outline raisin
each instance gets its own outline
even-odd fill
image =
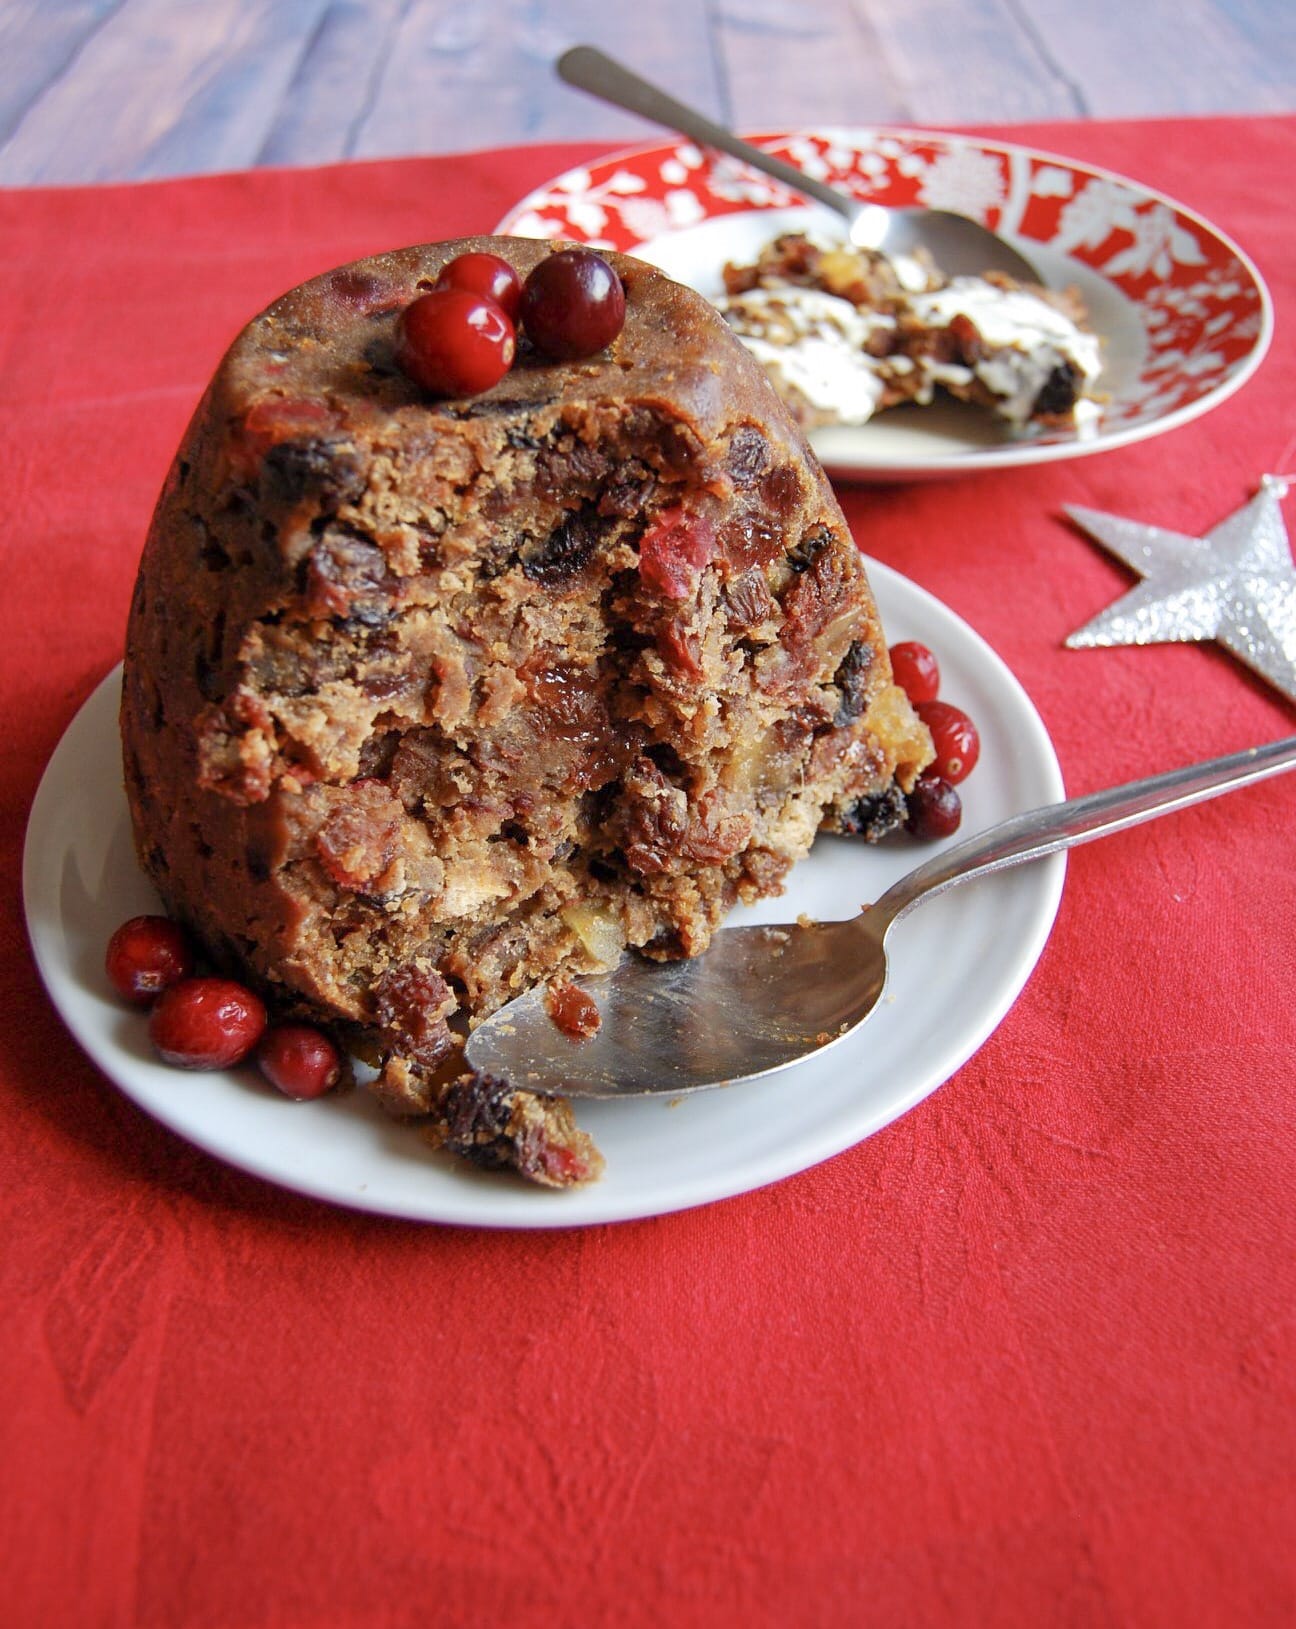
[[[1070,412],[1077,400],[1079,375],[1073,363],[1063,361],[1053,369],[1038,395],[1032,409],[1032,416],[1063,414]]]
[[[718,537],[718,553],[737,572],[744,572],[754,566],[765,567],[782,553],[782,532],[764,513],[747,511],[730,519],[721,527]]]
[[[873,661],[873,652],[869,645],[861,641],[852,641],[834,677],[834,683],[841,692],[841,699],[833,718],[834,728],[842,728],[864,713],[867,698],[868,680]]]
[[[378,626],[390,618],[392,597],[400,584],[389,574],[384,554],[374,543],[354,533],[335,528],[325,532],[306,557],[304,595],[307,614],[321,618],[353,618],[363,626]]]
[[[513,1089],[507,1082],[485,1075],[467,1075],[454,1080],[442,1093],[438,1106],[440,1118],[434,1137],[439,1145],[486,1169],[513,1168],[527,1179],[549,1187],[565,1187],[592,1180],[602,1171],[604,1162],[588,1136],[577,1127],[570,1106],[564,1101]]]
[[[609,472],[609,457],[601,449],[578,442],[570,445],[564,437],[563,444],[546,450],[537,460],[536,489],[542,496],[553,498],[582,491],[591,496]]]
[[[408,1053],[423,1065],[434,1065],[449,1053],[454,1044],[445,1019],[455,1008],[456,1002],[448,984],[436,970],[409,963],[387,972],[375,988],[375,1004],[378,1020],[397,1049]]]
[[[763,572],[754,567],[727,585],[724,592],[728,624],[731,630],[746,629],[758,626],[766,621],[772,613],[774,606]]]
[[[793,576],[781,599],[784,621],[779,659],[760,680],[763,688],[783,689],[812,673],[827,654],[820,643],[834,624],[841,626],[843,610],[849,603],[855,580],[852,558],[832,548],[815,548],[810,566]]]
[[[506,1083],[486,1074],[463,1076],[451,1083],[441,1098],[439,1107],[447,1143],[460,1153],[470,1147],[475,1150],[478,1163],[488,1167],[500,1167],[508,1164],[497,1144],[507,1132],[510,1117],[512,1090]]]
[[[761,263],[777,260],[777,273],[788,281],[814,284],[819,281],[823,251],[802,233],[787,233],[778,237],[761,255]]]
[[[788,554],[788,562],[794,572],[801,573],[808,570],[825,548],[831,544],[832,534],[825,528],[820,527],[803,538]]]
[[[395,360],[393,345],[389,335],[381,335],[372,338],[366,342],[361,351],[362,359],[372,372],[385,376],[395,375],[399,372]]]
[[[601,1023],[601,1016],[596,1002],[588,993],[570,982],[558,982],[547,986],[544,998],[545,1009],[553,1024],[565,1035],[574,1040],[586,1039],[597,1033]]]
[[[893,781],[884,791],[858,800],[847,806],[838,817],[834,829],[847,836],[860,836],[870,842],[876,842],[903,825],[907,816],[907,802],[898,784]]]
[[[802,491],[800,477],[790,465],[780,465],[769,471],[760,482],[761,495],[765,502],[776,514],[789,515],[795,510],[801,499]]]
[[[262,495],[266,504],[291,508],[311,497],[326,512],[335,512],[343,503],[355,501],[364,490],[364,465],[355,447],[342,438],[313,437],[308,439],[279,441],[266,452],[262,467]]]
[[[565,519],[543,541],[528,543],[521,551],[522,569],[527,578],[547,588],[557,589],[566,587],[581,573],[597,550],[603,530],[596,517],[579,510]]]
[[[753,820],[752,815],[726,812],[723,797],[716,789],[702,795],[695,806],[681,848],[684,854],[698,863],[714,865],[721,864],[746,846],[752,834]]]
[[[735,487],[745,489],[756,484],[770,464],[770,447],[763,434],[755,426],[743,425],[734,430],[725,459],[725,467]]]
[[[618,468],[598,498],[597,511],[601,517],[630,519],[642,513],[651,503],[657,487],[657,478],[649,468],[638,459],[633,459]]]
[[[626,778],[623,802],[618,812],[619,835],[627,867],[643,876],[661,875],[669,871],[677,856],[688,825],[687,798],[683,791],[671,785],[654,763],[642,758]]]
[[[269,881],[272,871],[271,859],[262,847],[250,841],[245,852],[245,863],[250,879],[261,884]]]
[[[347,789],[346,800],[331,811],[315,839],[316,854],[332,880],[341,887],[357,892],[371,891],[393,860],[404,815],[403,806],[384,783],[374,780],[360,780]]]

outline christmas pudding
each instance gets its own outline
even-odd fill
[[[764,367],[803,427],[864,424],[883,410],[905,404],[928,406],[940,393],[988,411],[1015,432],[1093,429],[1101,413],[1094,391],[1101,369],[1101,350],[1077,293],[1020,282],[1000,273],[948,278],[924,256],[896,257],[847,245],[823,245],[798,232],[772,239],[751,264],[726,264],[720,310]]]
[[[426,1115],[449,1147],[559,1185],[591,1175],[599,1163],[560,1104],[462,1074],[455,1061],[464,1026],[533,984],[606,968],[628,949],[661,959],[701,954],[730,906],[776,892],[821,827],[878,835],[903,818],[905,793],[931,755],[930,739],[894,680],[861,559],[824,477],[762,371],[706,301],[633,259],[606,255],[624,294],[624,328],[594,355],[564,360],[519,336],[511,365],[490,387],[447,396],[410,377],[401,316],[464,254],[500,256],[525,279],[555,248],[531,240],[480,239],[410,248],[345,266],[291,291],[250,324],[225,357],[184,438],[154,515],[130,613],[122,713],[125,777],[139,857],[173,915],[193,931],[215,964],[250,981],[277,1009],[327,1022],[378,1069],[372,1089],[394,1113]]]

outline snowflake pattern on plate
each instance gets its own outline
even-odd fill
[[[1142,330],[1144,353],[1136,374],[1107,405],[1097,441],[1113,445],[1185,420],[1220,402],[1250,376],[1265,353],[1272,327],[1271,307],[1259,274],[1236,246],[1193,212],[1120,176],[1010,144],[918,131],[829,129],[766,136],[757,143],[824,182],[885,205],[953,209],[1017,238],[1028,253],[1035,242],[1101,278],[1128,301]],[[684,143],[622,152],[553,180],[518,204],[498,229],[523,235],[574,237],[598,246],[631,251],[663,233],[737,211],[787,208],[800,202],[795,192],[733,160]],[[1041,446],[1074,440],[1073,431],[1037,437]]]

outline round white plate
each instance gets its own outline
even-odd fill
[[[1051,286],[1078,288],[1104,346],[1103,415],[1095,429],[1016,434],[980,410],[953,403],[889,410],[864,426],[815,430],[811,441],[831,474],[850,479],[910,479],[1031,464],[1105,451],[1169,431],[1220,404],[1247,380],[1263,360],[1273,331],[1272,303],[1259,272],[1240,249],[1199,215],[1127,178],[1028,148],[968,137],[899,130],[824,130],[768,136],[756,143],[830,184],[879,203],[953,209],[989,224],[1028,256]],[[680,141],[618,153],[555,178],[516,204],[496,230],[521,235],[570,238],[637,254],[710,297],[721,293],[724,262],[747,260],[782,230],[810,230],[817,238],[842,238],[842,223],[828,209],[802,206],[790,189],[725,156]]]
[[[106,941],[122,919],[159,907],[134,858],[121,777],[116,719],[120,669],[105,679],[68,728],[44,775],[31,813],[23,862],[28,929],[38,966],[56,1007],[86,1052],[129,1097],[173,1130],[229,1163],[297,1191],[353,1207],[412,1219],[487,1226],[552,1227],[642,1218],[732,1196],[798,1172],[856,1143],[909,1109],[949,1077],[990,1035],[1014,1001],[1043,949],[1060,899],[1065,863],[1060,856],[939,895],[894,932],[893,981],[887,1000],[863,1030],[825,1054],[760,1083],[686,1097],[581,1104],[577,1113],[608,1159],[604,1179],[584,1189],[557,1193],[530,1186],[506,1173],[482,1173],[429,1149],[414,1126],[387,1118],[365,1091],[299,1104],[276,1095],[251,1068],[205,1074],[174,1070],[153,1058],[143,1016],[116,1000],[102,970]],[[1010,671],[971,628],[914,583],[875,562],[868,569],[891,639],[919,638],[936,650],[943,667],[942,695],[965,706],[979,723],[983,744],[980,764],[965,786],[964,835],[1063,794],[1059,766],[1041,719]],[[881,846],[822,837],[782,897],[733,920],[791,921],[801,912],[839,918],[877,895],[930,851],[903,840]]]

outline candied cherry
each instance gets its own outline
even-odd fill
[[[936,657],[928,647],[917,641],[902,641],[890,647],[889,653],[895,681],[906,694],[911,703],[930,702],[938,696],[940,683],[940,671]]]
[[[962,782],[977,764],[980,750],[979,733],[967,712],[947,702],[935,700],[917,704],[916,710],[932,735],[936,756],[931,768],[952,785]]]
[[[953,835],[961,823],[962,809],[960,796],[950,782],[929,768],[920,775],[907,795],[907,809],[906,828],[910,834],[922,840],[935,840]]]
[[[606,260],[592,250],[576,248],[554,252],[534,266],[523,286],[521,312],[524,329],[538,350],[557,360],[572,360],[591,356],[606,347],[621,332],[625,318],[625,292],[619,277]]]
[[[468,252],[455,257],[442,267],[435,284],[436,288],[457,288],[492,299],[499,305],[514,325],[518,322],[522,295],[522,283],[518,273],[509,262],[494,254],[486,252]]]
[[[690,597],[696,589],[699,574],[712,559],[716,546],[716,530],[705,517],[690,514],[680,505],[661,510],[645,531],[639,546],[639,573],[645,586],[669,600],[682,601]]]
[[[195,977],[179,982],[163,992],[149,1018],[149,1036],[157,1052],[166,1062],[188,1070],[221,1069],[239,1062],[250,1053],[266,1028],[266,1007],[254,993],[235,981],[219,977]]]
[[[257,1046],[256,1060],[261,1073],[275,1088],[288,1097],[299,1100],[313,1099],[323,1095],[337,1085],[342,1073],[342,1060],[338,1048],[328,1036],[314,1026],[298,1023],[283,1023],[267,1029]]]
[[[403,371],[423,388],[437,395],[471,395],[487,390],[507,373],[515,356],[516,336],[513,323],[495,299],[458,287],[439,287],[413,301],[400,316],[397,327],[396,360]]]
[[[190,976],[193,969],[193,951],[185,933],[168,918],[158,915],[142,915],[130,919],[117,928],[109,940],[105,960],[107,975],[119,994],[128,1001],[142,1005],[148,1005],[167,988]]]

